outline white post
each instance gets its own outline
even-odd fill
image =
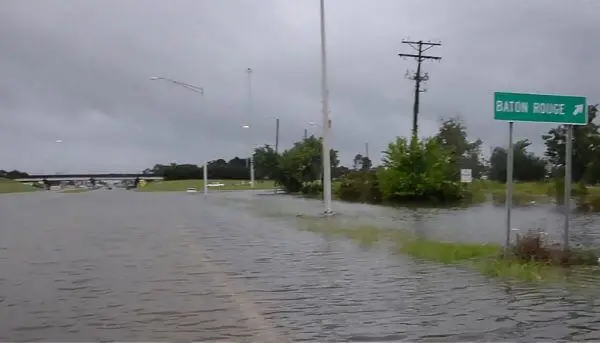
[[[208,191],[208,175],[207,173],[208,163],[205,161],[204,165],[203,170],[204,190],[204,195],[206,198]]]
[[[248,77],[248,112],[249,122],[248,120],[249,129],[251,150],[250,161],[250,182],[251,188],[254,188],[255,183],[254,176],[254,161],[253,157],[254,151],[254,146],[252,130],[253,130],[252,123],[252,112],[253,108],[252,90],[251,79],[252,69],[248,67],[247,71]]]
[[[330,126],[327,78],[326,53],[325,22],[325,11],[324,0],[320,0],[320,24],[321,46],[321,60],[322,78],[321,82],[322,100],[322,109],[323,121],[322,128],[323,132],[322,137],[322,152],[323,174],[323,198],[325,207],[324,214],[328,215],[332,213],[331,202],[331,166],[328,135]]]

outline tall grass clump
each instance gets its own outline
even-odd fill
[[[445,264],[462,264],[472,267],[487,276],[528,281],[544,281],[555,280],[565,276],[570,267],[598,265],[598,254],[591,249],[573,248],[565,251],[561,245],[550,240],[542,230],[529,230],[524,235],[519,235],[504,255],[503,247],[497,244],[486,243],[446,242],[428,239],[416,238],[405,230],[367,226],[352,227],[333,225],[312,225],[306,230],[321,233],[327,236],[345,237],[363,246],[373,246],[380,242],[391,243],[395,251],[420,259]]]
[[[522,262],[534,262],[554,266],[596,265],[598,265],[598,255],[591,249],[574,248],[564,249],[561,244],[550,240],[548,235],[540,229],[535,230],[530,230],[524,235],[517,235],[515,244],[511,250],[513,258]]]
[[[593,266],[598,265],[598,255],[592,249],[572,248],[565,250],[559,243],[551,241],[546,233],[538,229],[527,231],[524,235],[517,235],[516,242],[511,246],[507,257],[484,261],[478,264],[479,269],[486,275],[507,278],[512,278],[530,281],[542,281],[546,280],[559,279],[565,276],[565,271],[572,267],[583,266]]]

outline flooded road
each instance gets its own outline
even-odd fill
[[[340,215],[329,219],[311,217],[322,209],[319,201],[280,196],[260,196],[249,193],[211,194],[208,201],[199,194],[171,193],[143,193],[117,190],[76,194],[44,193],[0,196],[0,340],[7,341],[116,341],[190,341],[281,342],[304,341],[320,342],[451,341],[483,341],[600,340],[599,279],[590,277],[582,289],[530,285],[487,278],[465,268],[418,261],[383,249],[363,247],[348,239],[335,238],[304,230],[309,224],[330,219],[334,225],[376,225],[409,229],[421,236],[467,240],[503,241],[504,208],[488,205],[456,210],[419,209],[411,210],[335,203]],[[515,210],[515,227],[541,227],[553,233],[560,233],[561,215],[548,206]],[[574,218],[572,237],[575,242],[599,245],[600,218],[592,216]]]

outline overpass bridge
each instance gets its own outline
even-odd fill
[[[92,178],[97,181],[112,181],[133,180],[137,179],[151,181],[160,180],[164,180],[164,177],[129,173],[107,173],[103,174],[79,174],[43,175],[45,174],[32,175],[22,178],[15,179],[15,181],[22,182],[37,182],[46,180],[50,182],[73,181],[87,181]]]

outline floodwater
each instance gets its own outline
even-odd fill
[[[0,196],[0,341],[177,341],[268,342],[509,341],[600,340],[600,309],[596,287],[600,277],[579,278],[582,287],[536,285],[490,279],[468,269],[415,260],[380,248],[366,248],[344,238],[330,237],[302,229],[312,222],[329,221],[336,225],[376,225],[408,229],[421,236],[503,242],[505,209],[487,204],[466,209],[397,209],[356,204],[334,203],[338,216],[331,218],[317,218],[322,202],[282,196],[258,195],[249,192],[210,194],[207,200],[199,193],[139,193],[121,190],[71,194],[49,192]],[[552,206],[515,209],[513,227],[539,227],[558,235],[562,229],[562,216]],[[600,247],[599,216],[575,216],[571,233],[572,241]]]

